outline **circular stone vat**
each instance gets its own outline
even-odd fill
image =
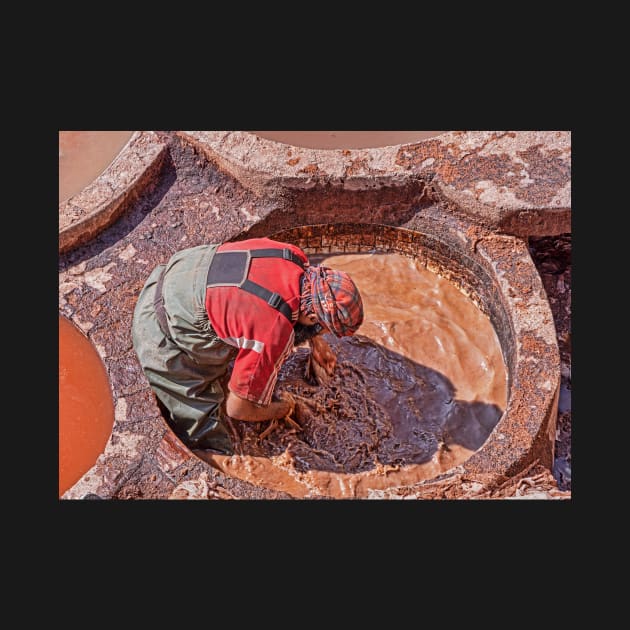
[[[255,135],[265,139],[293,146],[316,149],[350,149],[373,148],[414,143],[446,133],[445,131],[253,131]]]
[[[105,367],[99,354],[86,336],[68,319],[59,315],[59,493],[60,497],[82,477],[95,463],[98,457],[103,451],[111,434],[114,420],[114,405],[109,381]]]
[[[417,474],[417,466],[378,465],[370,474],[336,473],[328,476],[317,473],[316,489],[309,481],[313,477],[309,471],[286,470],[282,453],[275,455],[273,466],[260,457],[218,456],[195,452],[200,457],[224,473],[273,490],[281,490],[297,498],[327,497],[332,498],[431,498],[442,493],[445,485],[451,487],[450,494],[456,497],[489,483],[498,483],[518,473],[536,460],[549,467],[553,459],[559,378],[559,355],[550,310],[539,278],[524,243],[519,239],[478,232],[472,240],[462,223],[427,224],[426,232],[419,221],[418,229],[413,230],[383,225],[339,223],[302,226],[273,233],[269,237],[299,245],[311,258],[360,253],[393,253],[412,258],[422,267],[449,281],[465,295],[488,317],[497,336],[507,373],[507,405],[492,418],[484,443],[477,444],[469,459],[456,460],[452,468],[434,465],[434,475]],[[420,382],[430,371],[419,372],[416,365],[415,378]],[[292,461],[299,461],[299,453],[291,453]],[[344,427],[337,425],[330,431],[343,431]],[[280,377],[279,387],[287,386]],[[422,414],[422,400],[417,413]]]

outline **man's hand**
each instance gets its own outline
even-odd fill
[[[319,365],[323,367],[328,375],[332,376],[337,362],[336,357],[328,344],[321,335],[319,335],[311,339],[311,345],[313,358]]]
[[[282,403],[286,403],[288,405],[288,409],[281,419],[285,421],[289,426],[293,427],[293,433],[296,430],[302,431],[302,427],[291,417],[295,411],[296,401],[291,393],[283,391],[278,394],[278,397]],[[272,420],[269,426],[258,436],[261,441],[278,428],[280,419],[277,418]]]
[[[253,403],[229,391],[226,400],[226,412],[228,416],[234,419],[242,421],[255,421],[278,420],[294,412],[295,405],[295,401],[291,395],[287,393],[281,394],[278,400],[272,402],[266,406],[261,406]],[[283,395],[290,397],[284,399]]]
[[[308,362],[307,369],[307,377],[314,377],[319,385],[325,385],[329,382],[337,363],[337,359],[329,345],[320,334],[308,341],[311,348],[311,355]]]

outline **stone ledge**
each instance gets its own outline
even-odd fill
[[[305,191],[318,186],[331,185],[354,191],[405,185],[414,180],[428,183],[444,202],[444,206],[466,213],[477,223],[494,230],[519,236],[542,236],[571,232],[571,131],[453,131],[415,143],[367,149],[323,150],[295,147],[261,138],[250,132],[234,131],[180,131],[175,134],[258,195],[273,196],[285,189]]]
[[[115,221],[125,210],[131,201],[140,195],[151,182],[161,166],[166,150],[167,145],[160,141],[153,131],[137,131],[105,171],[83,190],[59,205],[59,253],[63,253],[87,242]]]

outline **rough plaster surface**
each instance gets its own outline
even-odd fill
[[[338,220],[363,220],[413,227],[433,213],[470,227],[456,236],[472,253],[490,260],[516,319],[518,377],[525,385],[510,399],[510,425],[498,431],[466,465],[419,486],[375,494],[372,498],[525,498],[532,487],[552,498],[565,498],[548,474],[550,446],[555,432],[555,419],[531,415],[531,408],[552,414],[554,405],[548,402],[557,395],[559,368],[553,326],[543,289],[520,235],[570,231],[570,132],[453,132],[415,144],[381,149],[325,151],[291,148],[242,132],[143,132],[136,135],[100,180],[60,207],[59,311],[82,329],[98,349],[106,365],[115,400],[115,424],[109,443],[95,465],[63,498],[79,499],[89,495],[110,499],[167,498],[172,499],[291,498],[223,475],[196,458],[174,437],[162,419],[132,350],[130,328],[136,296],[151,269],[182,247],[235,238],[257,228],[268,231],[316,221],[321,200],[329,199]],[[528,387],[527,379],[539,380],[541,356],[547,375],[541,388]],[[297,201],[300,210],[294,215],[290,204]],[[323,204],[323,221],[331,221]],[[112,199],[119,199],[112,214]]]

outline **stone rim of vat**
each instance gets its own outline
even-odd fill
[[[472,220],[491,229],[520,236],[545,236],[571,232],[571,131],[451,131],[416,142],[363,149],[310,149],[273,141],[245,131],[177,131],[177,135],[250,189],[261,195],[277,195],[280,190],[307,190],[323,184],[356,191],[406,185],[413,181],[429,183],[443,206],[470,216]]]
[[[294,146],[262,138],[251,132],[237,131],[176,131],[175,135],[259,195],[271,197],[286,191],[305,191],[321,185],[337,186],[350,191],[406,186],[411,182],[427,183],[445,208],[468,215],[475,222],[491,229],[520,236],[547,236],[571,232],[571,131],[450,131],[418,142],[365,149],[312,149]],[[168,144],[153,131],[136,131],[107,169],[81,192],[59,204],[59,253],[64,253],[89,241],[116,221],[151,184],[167,153]]]
[[[167,145],[159,140],[153,131],[134,131],[131,137],[106,169],[82,190],[59,204],[59,235],[58,252],[62,254],[89,241],[116,221],[126,210],[132,201],[144,192],[152,184],[153,176],[159,171],[166,153]]]

